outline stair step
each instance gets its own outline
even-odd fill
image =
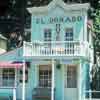
[[[36,98],[32,100],[50,100],[52,99],[48,99],[40,98]]]

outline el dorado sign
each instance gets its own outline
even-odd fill
[[[48,24],[61,23],[72,23],[70,22],[74,23],[72,22],[78,22],[82,21],[82,16],[71,16],[69,17],[51,17],[47,18],[43,17],[39,18],[37,17],[33,19],[36,24]]]

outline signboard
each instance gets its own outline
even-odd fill
[[[47,17],[49,18],[43,17],[38,17],[34,18],[34,22],[37,24],[48,24],[61,23],[71,23],[78,22],[82,21],[82,16],[68,16],[64,17]]]

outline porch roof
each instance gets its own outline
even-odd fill
[[[0,68],[17,68],[18,69],[22,67],[23,65],[23,63],[19,63],[7,62],[0,62]]]
[[[23,47],[19,47],[21,48],[17,48],[8,52],[2,53],[4,54],[0,54],[0,62],[13,62],[22,61],[24,59],[23,56]]]
[[[7,52],[6,52],[2,54],[0,54],[0,68],[17,68],[18,69],[22,67],[23,63],[22,64],[23,55],[22,57],[23,53],[22,54],[23,51],[21,46],[20,48],[18,48],[14,50]]]

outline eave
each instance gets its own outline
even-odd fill
[[[81,4],[78,3],[74,4],[67,4],[65,3],[61,0],[54,0],[46,6],[37,7],[27,8],[30,13],[33,14],[38,14],[45,13],[51,10],[57,6],[59,6],[63,8],[64,10],[69,11],[75,11],[86,10],[87,11],[89,9],[90,5],[89,3],[85,3]]]

